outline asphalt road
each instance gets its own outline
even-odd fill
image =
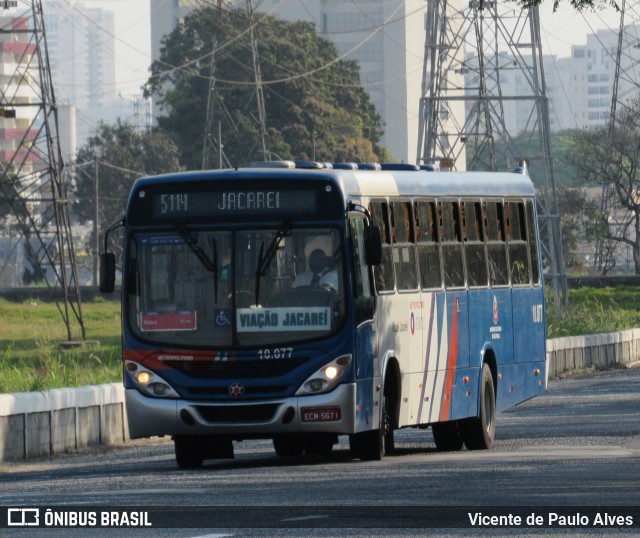
[[[180,471],[174,463],[172,443],[166,440],[136,442],[133,446],[103,449],[31,462],[0,465],[0,521],[6,521],[8,507],[39,507],[43,519],[48,507],[57,513],[66,508],[99,518],[112,507],[122,510],[145,512],[154,528],[112,529],[82,529],[81,535],[102,536],[460,536],[640,535],[640,368],[614,370],[551,382],[546,393],[498,416],[496,444],[490,451],[437,453],[429,431],[409,429],[397,432],[397,453],[379,462],[362,462],[351,459],[345,439],[328,457],[281,459],[276,456],[269,441],[246,441],[235,445],[236,459],[206,462],[200,471]],[[4,528],[3,535],[78,536],[79,529]],[[527,516],[540,518],[538,526],[527,527]],[[484,524],[471,527],[471,519]],[[555,528],[547,529],[551,518]]]

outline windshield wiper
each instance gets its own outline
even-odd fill
[[[266,270],[275,256],[282,240],[290,234],[292,225],[291,222],[285,222],[281,228],[279,229],[269,245],[266,252],[263,257],[264,247],[264,240],[261,244],[256,271],[255,298],[255,304],[258,305],[259,303],[260,278],[266,274]]]
[[[178,224],[174,226],[184,241],[208,272],[209,270],[214,276],[214,300],[217,304],[218,294],[218,265],[217,246],[215,238],[213,238],[213,260],[211,260],[207,254],[197,242],[193,238],[188,229],[183,225]]]

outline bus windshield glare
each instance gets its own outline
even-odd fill
[[[175,347],[245,347],[298,342],[323,337],[338,330],[345,321],[343,246],[338,229],[282,226],[277,228],[231,231],[192,229],[179,224],[174,231],[135,233],[130,237],[128,259],[128,324],[135,335],[148,342]]]

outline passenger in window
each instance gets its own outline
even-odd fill
[[[297,275],[293,283],[293,287],[307,286],[318,287],[327,287],[337,291],[339,287],[338,280],[338,274],[334,267],[334,263],[332,258],[326,255],[322,249],[315,249],[309,255],[306,271]]]

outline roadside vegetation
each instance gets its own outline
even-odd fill
[[[558,317],[555,311],[556,310],[548,290],[546,307],[547,317],[547,330],[549,338],[600,333],[609,333],[640,326],[640,287],[621,286],[609,288],[591,288],[587,287],[569,290],[569,313]]]
[[[85,345],[64,349],[59,345],[67,341],[66,328],[54,303],[31,300],[20,303],[0,299],[0,393],[39,391],[55,388],[74,387],[112,382],[121,380],[120,304],[116,302],[110,302],[99,299],[82,305],[83,317],[87,336]]]
[[[66,342],[66,329],[54,304],[36,301],[15,303],[0,299],[0,393],[38,391],[66,387],[74,387],[121,381],[120,306],[118,302],[110,302],[99,299],[83,304],[83,318],[86,326],[87,344],[65,350],[60,344]],[[640,287],[619,287],[615,288],[583,288],[570,290],[570,312],[562,317],[557,316],[551,299],[547,300],[547,314],[548,336],[552,337],[613,332],[640,326]]]

